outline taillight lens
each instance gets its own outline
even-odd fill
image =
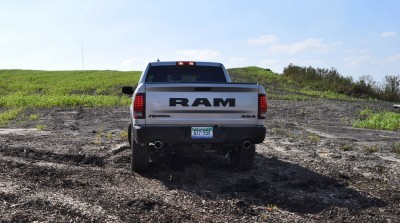
[[[133,104],[134,118],[137,119],[141,119],[145,118],[145,94],[143,93],[139,93],[135,96]]]
[[[266,119],[266,114],[268,105],[267,100],[267,98],[265,94],[259,94],[258,99],[258,118],[261,119]]]

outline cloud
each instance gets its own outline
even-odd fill
[[[130,71],[131,69],[136,70],[144,70],[149,61],[145,59],[136,57],[132,57],[132,58],[125,60],[120,64],[125,67],[129,67]]]
[[[309,38],[305,40],[300,42],[289,44],[284,44],[274,45],[270,46],[270,51],[273,53],[279,53],[296,54],[310,49],[314,50],[318,52],[324,52],[328,50],[329,48],[330,47],[326,44],[322,43],[322,39],[317,39]]]
[[[373,58],[371,55],[369,50],[367,49],[360,50],[354,49],[346,51],[348,52],[346,53],[351,55],[344,58],[344,67],[349,68],[356,68],[361,67],[361,66],[366,64],[370,64],[373,62]]]
[[[383,32],[381,35],[381,37],[385,38],[389,38],[394,37],[397,35],[396,32],[392,31],[388,32]]]
[[[348,55],[358,55],[363,54],[361,55],[369,54],[370,52],[370,50],[368,49],[349,49],[344,52]]]
[[[214,60],[218,58],[220,54],[220,52],[214,50],[206,49],[194,49],[192,50],[183,50],[175,52],[175,53],[180,55],[184,57],[183,59],[186,60],[195,60],[200,61],[200,60],[204,61],[209,60]]]
[[[284,68],[288,66],[290,64],[294,64],[300,66],[307,66],[320,67],[325,65],[325,61],[321,59],[293,59],[286,58],[288,59],[279,59],[281,60],[275,59],[266,59],[261,61],[258,65],[260,67],[264,68],[268,68],[277,73],[283,73]]]
[[[278,40],[277,36],[273,35],[264,35],[257,38],[251,39],[248,42],[249,45],[267,45],[272,44],[278,41]]]
[[[241,67],[248,66],[249,64],[249,60],[247,58],[237,57],[232,57],[228,60],[230,61],[226,64],[226,67],[233,68],[237,67]]]
[[[267,60],[263,60],[258,64],[262,67],[266,67],[268,68],[269,66],[276,65],[279,61],[280,60],[269,59]]]
[[[380,61],[380,64],[384,65],[385,64],[400,63],[400,54],[396,54],[396,55],[385,58]]]
[[[282,73],[285,66],[289,64],[287,63],[289,62],[280,60],[272,59],[265,59],[261,61],[260,61],[258,65],[259,67],[271,69],[274,72],[278,73]]]

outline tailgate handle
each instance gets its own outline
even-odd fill
[[[211,87],[195,87],[194,90],[197,91],[211,91]]]

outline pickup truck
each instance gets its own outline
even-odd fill
[[[267,99],[265,89],[260,84],[244,83],[233,83],[222,63],[185,61],[175,62],[153,62],[149,64],[142,74],[135,90],[131,87],[122,87],[122,93],[132,96],[132,104],[130,108],[130,122],[128,130],[129,141],[131,149],[131,169],[138,172],[147,170],[149,163],[149,152],[159,150],[166,146],[171,147],[183,145],[189,147],[210,147],[214,150],[221,151],[223,155],[229,154],[231,164],[240,170],[249,170],[252,166],[255,154],[255,145],[263,142],[266,132],[265,123],[267,108]]]

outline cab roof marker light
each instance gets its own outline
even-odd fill
[[[192,61],[179,61],[175,63],[177,64],[175,65],[180,66],[196,66],[196,62]]]

